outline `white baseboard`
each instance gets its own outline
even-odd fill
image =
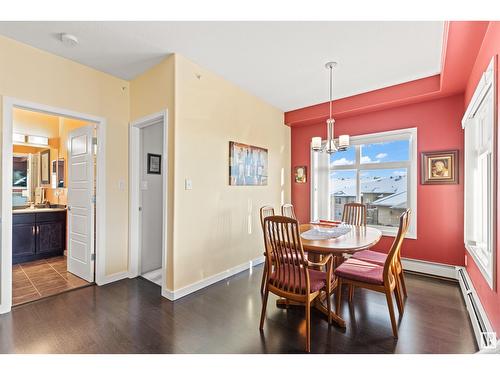
[[[457,280],[457,275],[456,266],[420,260],[406,258],[402,258],[403,269],[406,270],[426,274],[436,276],[448,278],[452,279]]]
[[[456,277],[459,282],[463,297],[466,304],[470,319],[475,335],[478,346],[481,350],[495,349],[497,342],[497,336],[494,331],[475,289],[466,269],[463,267],[456,267]],[[500,349],[498,346],[497,350]],[[488,344],[490,345],[488,349]]]
[[[184,287],[178,289],[173,291],[166,289],[162,292],[162,296],[172,301],[176,300],[194,292],[204,288],[227,278],[244,271],[264,262],[265,259],[263,255],[259,257],[254,259],[226,270],[214,275]]]
[[[105,275],[103,279],[97,280],[96,279],[96,284],[99,286],[118,281],[129,277],[129,272],[127,271],[122,271],[124,272],[120,272],[109,275]]]
[[[0,305],[0,315],[3,314],[5,314],[11,311],[12,306],[9,303],[9,306],[6,306]]]

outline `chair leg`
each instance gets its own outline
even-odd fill
[[[306,305],[306,352],[310,352],[310,306],[311,302],[310,302],[309,298],[307,298]]]
[[[330,325],[332,321],[331,316],[331,292],[330,287],[327,291],[327,301],[328,319],[328,324]]]
[[[398,338],[397,326],[394,309],[392,298],[392,294],[390,289],[386,289],[386,293],[385,291],[388,306],[391,323],[394,337]]]
[[[265,284],[267,280],[267,258],[264,263],[263,276],[262,274],[261,289],[260,287],[261,294],[264,294]]]
[[[396,300],[398,311],[400,316],[402,315],[404,310],[403,299],[401,290],[401,286],[399,282],[398,278],[396,278],[395,285],[394,293]]]
[[[408,296],[406,287],[404,274],[402,268],[401,271],[399,275],[399,277],[401,284],[403,293],[406,298]]]
[[[341,300],[342,283],[342,279],[338,277],[338,281],[336,293],[336,314],[340,316]]]
[[[264,323],[266,312],[267,303],[269,291],[268,290],[266,286],[262,302],[262,307],[260,323],[260,330],[263,330]]]
[[[355,287],[351,284],[349,286],[349,303],[352,303],[353,298],[354,294]]]

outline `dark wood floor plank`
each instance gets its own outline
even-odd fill
[[[252,272],[245,272],[173,302],[163,299],[158,286],[141,278],[124,280],[100,287],[94,286],[80,289],[14,308],[12,312],[0,317],[0,353],[303,353],[305,328],[304,313],[302,308],[280,309],[275,306],[276,297],[269,297],[268,311],[263,334],[258,329],[261,305],[259,289],[262,267],[255,267]],[[405,314],[399,322],[399,340],[393,340],[385,298],[382,294],[356,289],[353,305],[344,300],[341,314],[347,321],[346,330],[327,323],[320,314],[313,313],[311,317],[311,344],[313,353],[471,353],[477,350],[473,333],[457,283],[408,274],[407,279],[409,297],[406,301]]]

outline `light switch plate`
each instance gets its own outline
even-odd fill
[[[192,180],[188,179],[185,179],[185,190],[192,190]]]
[[[148,190],[148,181],[141,181],[141,190]]]
[[[125,181],[122,179],[121,178],[118,182],[118,189],[121,191],[125,191]]]

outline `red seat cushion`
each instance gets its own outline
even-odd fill
[[[387,254],[381,253],[376,251],[368,250],[364,250],[354,253],[352,256],[352,258],[374,263],[380,265],[384,265],[387,258]]]
[[[372,284],[383,285],[383,266],[357,259],[350,258],[335,269],[335,274],[342,278],[358,281]]]
[[[297,267],[286,265],[281,268],[279,275],[276,271],[271,275],[270,280],[273,284],[279,281],[279,287],[277,284],[276,286],[285,290],[290,289],[298,289],[300,285],[302,285],[302,292],[304,292],[305,286],[305,272],[304,268],[300,268],[301,283],[299,281],[299,271]],[[308,268],[310,280],[310,293],[315,292],[325,287],[328,273],[311,269]]]

